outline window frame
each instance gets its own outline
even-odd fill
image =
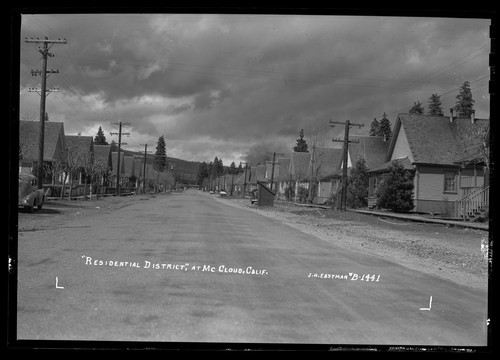
[[[443,193],[448,194],[457,194],[458,192],[458,186],[457,177],[458,175],[456,171],[450,170],[445,170],[443,176],[444,180],[443,181]],[[448,189],[447,186],[447,175],[449,174],[453,174],[453,185],[454,183],[453,189]]]

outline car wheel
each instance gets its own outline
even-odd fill
[[[43,206],[43,201],[41,204],[37,205],[37,209],[41,210]]]

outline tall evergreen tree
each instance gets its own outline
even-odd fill
[[[304,140],[304,131],[302,128],[299,134],[299,138],[297,138],[297,142],[296,144],[293,148],[294,152],[308,152],[308,146],[306,140]]]
[[[204,184],[203,183],[204,178],[208,177],[208,167],[205,161],[204,161],[199,165],[197,177],[198,183],[200,187]]]
[[[435,94],[431,94],[431,95],[428,100],[429,105],[428,106],[428,115],[437,116],[443,116],[443,112],[442,105],[440,98],[440,97],[436,92]]]
[[[456,97],[456,104],[454,108],[457,113],[458,117],[470,117],[472,113],[474,102],[475,102],[472,97],[472,92],[470,86],[470,81],[465,81],[459,89],[459,93]]]
[[[378,136],[380,125],[376,118],[375,117],[370,126],[370,130],[369,135],[372,136]]]
[[[235,174],[237,173],[237,169],[234,161],[232,162],[231,163],[229,167],[229,174]]]
[[[214,159],[214,165],[217,176],[219,176],[223,174],[224,172],[224,168],[222,159],[217,159],[217,157],[216,156],[217,163]]]
[[[97,134],[94,139],[94,144],[97,145],[108,145],[106,138],[102,129],[100,125],[99,128],[97,132]]]
[[[419,101],[415,102],[414,103],[414,104],[410,110],[409,111],[410,114],[415,115],[423,115],[424,113],[424,108],[422,105]]]
[[[379,123],[379,131],[377,135],[385,138],[389,140],[391,138],[392,134],[392,129],[391,124],[388,118],[387,119],[387,114],[384,112],[383,116]]]
[[[154,167],[156,171],[162,172],[164,171],[167,165],[166,145],[165,142],[164,135],[161,135],[158,140],[157,142],[156,151],[154,155]]]
[[[242,168],[242,163],[240,162],[238,167],[237,169],[237,173],[240,173],[244,171],[243,166]]]

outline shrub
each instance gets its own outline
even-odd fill
[[[287,186],[285,189],[284,193],[287,200],[292,200],[295,194],[294,193],[294,188],[291,186]]]
[[[299,186],[298,189],[297,194],[299,198],[299,202],[305,202],[308,196],[309,191],[308,190],[308,189],[303,186]]]
[[[355,165],[351,172],[351,176],[348,178],[347,195],[347,205],[353,208],[366,207],[368,203],[368,188],[369,180],[367,171],[366,162],[364,158],[360,158],[355,164]]]
[[[395,212],[408,212],[414,208],[413,197],[413,193],[414,185],[413,181],[414,175],[413,171],[406,170],[403,165],[396,161],[393,161],[387,177],[382,180],[377,192],[377,207],[389,209]]]

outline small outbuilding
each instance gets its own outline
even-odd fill
[[[257,196],[257,205],[262,206],[274,206],[274,203],[275,193],[268,188],[264,182],[258,181],[257,183],[258,187]]]

